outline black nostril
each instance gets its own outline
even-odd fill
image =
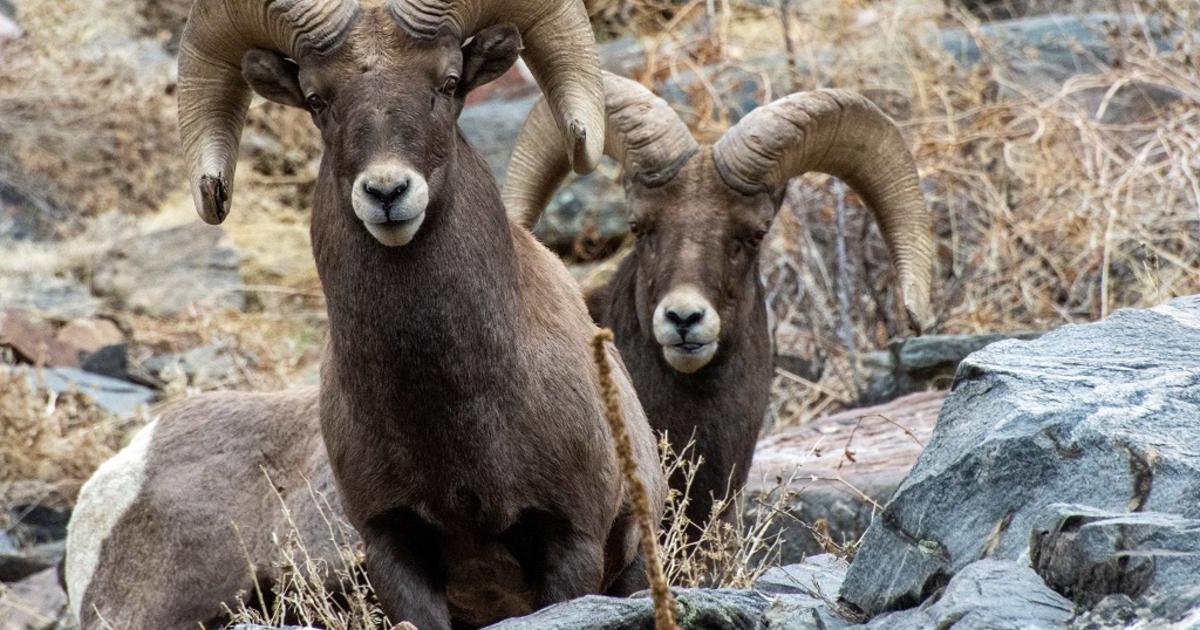
[[[689,328],[702,320],[704,316],[704,311],[694,311],[685,316],[680,315],[677,311],[669,310],[664,314],[667,320],[678,328]]]
[[[405,195],[410,186],[408,178],[396,183],[390,187],[384,187],[373,184],[364,184],[364,192],[384,206],[391,204]]]

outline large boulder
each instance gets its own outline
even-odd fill
[[[961,569],[982,558],[1016,560],[1029,554],[1030,535],[1050,504],[1077,503],[1108,512],[1161,512],[1189,519],[1200,518],[1200,415],[1200,296],[1177,299],[1152,310],[1122,310],[1100,323],[1066,326],[1033,341],[1000,341],[969,357],[960,365],[954,389],[916,466],[869,529],[840,591],[841,599],[868,615],[915,606],[946,585]]]
[[[876,617],[866,626],[872,630],[918,630],[953,627],[957,630],[1046,630],[1064,628],[1073,615],[1074,604],[1046,586],[1035,572],[1024,565],[1008,561],[980,560],[966,566],[954,576],[939,595],[919,607]]]
[[[774,502],[771,498],[783,482],[792,494],[788,510],[791,517],[773,519],[783,539],[781,558],[784,563],[801,562],[805,557],[824,552],[827,541],[814,537],[814,526],[836,544],[850,543],[861,538],[881,505],[888,500],[910,471],[931,435],[945,396],[944,392],[931,391],[908,395],[883,405],[852,410],[821,417],[802,425],[778,429],[758,443],[746,489],[749,505],[769,505]]]
[[[647,597],[619,598],[591,595],[552,606],[528,616],[506,620],[489,627],[493,630],[573,630],[584,627],[599,630],[616,630],[653,628],[654,615],[652,601]],[[727,589],[675,589],[679,627],[685,630],[748,630],[762,627],[761,619],[772,603],[769,597],[756,591]]]
[[[865,356],[863,373],[864,387],[858,401],[863,404],[878,404],[906,394],[935,388],[946,389],[951,383],[960,362],[970,354],[998,341],[1013,338],[1028,340],[1039,336],[1041,332],[1022,332],[951,335],[928,335],[904,338],[892,342],[887,350],[872,352]]]
[[[1034,528],[1030,543],[1030,560],[1038,574],[1053,588],[1083,606],[1091,607],[1111,595],[1124,595],[1133,598],[1158,595],[1176,588],[1194,586],[1196,577],[1200,574],[1200,520],[1156,512],[1105,512],[1084,506],[1057,504],[1046,509],[1041,523]]]
[[[219,228],[191,222],[180,226],[157,231],[132,238],[118,245],[97,260],[93,270],[92,284],[95,293],[108,297],[128,309],[154,316],[171,317],[192,312],[225,309],[243,309],[246,303],[245,290],[239,271],[240,256],[225,232]]]

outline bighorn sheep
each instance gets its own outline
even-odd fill
[[[318,405],[324,443],[343,509],[365,544],[367,572],[387,614],[426,630],[483,624],[590,592],[627,592],[644,585],[632,507],[618,474],[588,344],[596,329],[565,266],[521,227],[510,225],[491,173],[455,126],[467,92],[503,73],[515,60],[524,35],[526,59],[546,94],[570,161],[580,172],[594,168],[603,146],[602,88],[592,35],[579,0],[393,0],[363,9],[351,0],[198,0],[180,45],[180,127],[196,205],[204,221],[219,223],[228,213],[237,145],[250,94],[247,83],[268,99],[309,110],[325,141],[312,218],[313,250],[327,300],[329,334]],[[68,550],[68,586],[85,628],[96,628],[102,617],[117,628],[192,628],[247,583],[226,564],[216,574],[210,557],[191,565],[195,555],[227,556],[234,543],[227,523],[193,523],[168,473],[155,472],[154,461],[185,467],[177,477],[230,455],[254,454],[254,446],[232,437],[212,454],[208,428],[267,414],[208,399],[187,408],[197,416],[188,428],[174,415],[141,441],[80,499],[96,503],[109,492],[124,497],[115,516],[76,524]],[[664,491],[656,444],[618,354],[612,349],[621,405],[627,416],[639,468],[660,510]],[[158,611],[112,595],[133,593],[117,581],[156,579],[171,585]],[[283,395],[270,409],[301,415],[297,395]],[[256,525],[254,510],[229,510],[243,530]],[[293,420],[289,430],[303,431],[306,421]],[[244,483],[229,491],[242,498]]]
[[[758,248],[779,207],[787,180],[810,171],[826,172],[847,181],[868,203],[888,245],[910,323],[918,330],[929,322],[929,292],[933,246],[930,217],[922,197],[914,162],[895,124],[863,96],[836,89],[793,94],[751,112],[712,146],[700,146],[669,106],[636,82],[605,73],[607,132],[605,152],[623,165],[628,219],[637,244],[609,281],[586,295],[590,312],[597,323],[611,328],[653,429],[667,432],[678,444],[694,436],[697,453],[705,459],[693,482],[688,517],[697,526],[708,521],[714,500],[745,484],[759,429],[767,407],[772,373],[772,357],[763,289],[757,272]],[[526,121],[514,150],[503,194],[513,220],[531,229],[568,172],[544,102],[540,102]],[[671,479],[677,490],[684,480]]]
[[[328,501],[333,519],[341,516],[331,472],[320,435],[316,388],[271,394],[220,393],[204,395],[165,407],[153,422],[140,430],[130,445],[100,467],[83,487],[69,525],[64,575],[72,611],[84,630],[103,628],[167,630],[223,626],[221,603],[234,607],[239,592],[252,599],[255,578],[267,594],[280,577],[276,563],[280,552],[271,537],[293,534],[282,507],[293,515],[296,536],[311,556],[332,568],[343,566],[320,508]]]

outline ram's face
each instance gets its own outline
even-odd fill
[[[502,74],[515,60],[521,44],[516,29],[506,24],[479,31],[465,49],[457,38],[445,35],[432,39],[411,38],[386,11],[364,12],[342,45],[324,54],[289,60],[274,52],[253,50],[243,59],[243,75],[255,90],[266,98],[308,110],[326,145],[325,166],[333,172],[336,191],[346,202],[337,205],[340,211],[349,211],[380,244],[392,247],[407,245],[418,235],[432,200],[442,194],[449,162],[458,139],[456,123],[468,91]]]
[[[720,178],[708,152],[697,155],[667,184],[654,188],[631,183],[627,189],[627,206],[631,229],[636,236],[638,312],[644,330],[651,330],[669,366],[683,373],[695,373],[717,358],[722,340],[749,318],[754,305],[758,250],[777,209],[771,195],[744,196],[727,187]]]

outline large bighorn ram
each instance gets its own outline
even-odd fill
[[[922,198],[915,164],[895,124],[863,96],[837,89],[797,93],[751,112],[712,146],[700,146],[669,106],[636,82],[606,73],[607,153],[623,165],[628,219],[637,244],[609,281],[586,296],[594,320],[612,329],[652,427],[682,442],[694,436],[697,453],[705,459],[693,483],[688,515],[695,525],[709,521],[713,500],[745,484],[759,429],[767,407],[773,369],[763,290],[757,268],[758,248],[779,207],[787,180],[813,170],[842,178],[863,197],[880,226],[895,266],[909,321],[918,330],[929,322],[929,292],[933,246],[929,214]],[[514,221],[531,228],[568,172],[544,102],[540,102],[525,123],[514,151],[503,195]],[[671,480],[679,490],[683,479]]]
[[[369,9],[349,0],[198,0],[180,45],[180,123],[196,206],[206,222],[219,223],[228,213],[237,145],[252,87],[268,99],[309,110],[325,141],[312,218],[313,249],[326,296],[330,330],[318,402],[322,433],[344,512],[364,540],[367,572],[387,614],[426,630],[483,624],[590,592],[627,592],[644,584],[632,505],[619,477],[588,344],[596,328],[565,266],[524,229],[510,224],[489,169],[456,129],[466,93],[501,74],[515,61],[524,36],[526,59],[547,96],[567,159],[583,172],[596,165],[603,145],[602,86],[590,28],[579,0],[392,0]],[[67,582],[85,629],[106,621],[119,628],[190,628],[218,613],[218,603],[250,585],[229,550],[239,550],[230,523],[188,518],[189,489],[173,486],[211,464],[218,497],[236,496],[252,508],[229,508],[244,532],[275,497],[245,498],[253,484],[220,476],[244,470],[221,459],[241,456],[283,467],[307,465],[309,441],[280,461],[270,461],[280,446],[249,444],[208,434],[232,421],[295,415],[290,431],[310,428],[302,393],[275,399],[202,399],[160,421],[85,489],[80,500],[94,506],[114,495],[115,513],[76,522],[69,537]],[[655,442],[624,368],[615,373],[640,470],[660,508],[664,491]],[[208,489],[196,487],[193,499],[205,503]]]

